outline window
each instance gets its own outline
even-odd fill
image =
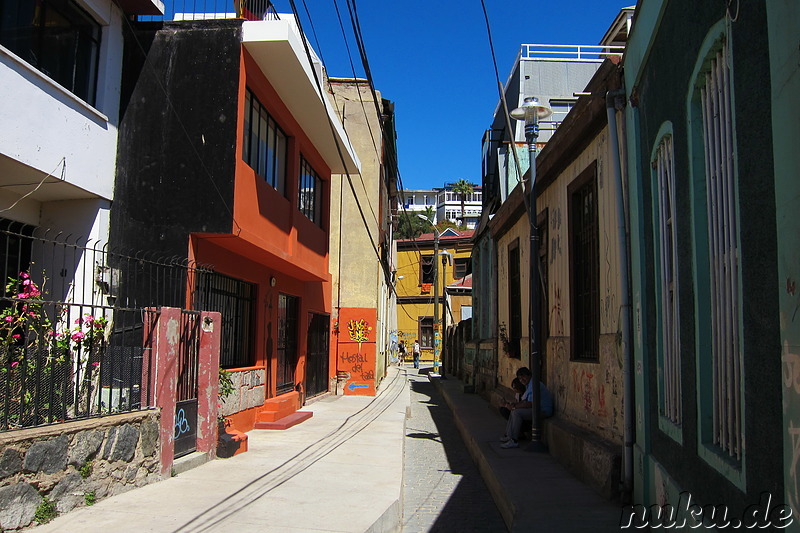
[[[256,299],[256,285],[217,273],[211,273],[198,277],[197,295],[197,309],[220,312],[222,317],[222,328],[220,354],[220,366],[224,368],[236,368],[254,365],[254,356],[253,341],[255,333],[254,327]]]
[[[295,373],[297,361],[298,327],[299,298],[284,294],[279,294],[278,311],[277,368],[277,380],[276,391],[278,395],[294,390],[295,384]]]
[[[697,302],[699,323],[698,351],[704,388],[710,397],[701,397],[702,419],[710,419],[703,429],[703,440],[714,445],[731,460],[742,459],[742,353],[740,336],[741,292],[739,281],[739,220],[734,162],[733,115],[727,45],[723,37],[709,49],[697,76],[690,109],[692,120],[692,148],[702,150],[704,165],[693,167],[695,194],[706,202],[700,205],[699,220],[705,219],[695,234],[698,272]]]
[[[471,262],[470,258],[456,258],[454,261],[454,279],[461,279],[463,278],[472,272],[471,266]]]
[[[426,349],[434,349],[434,328],[433,317],[419,317],[419,335],[420,347]]]
[[[298,201],[300,211],[313,222],[321,227],[322,187],[322,180],[305,159],[301,157]]]
[[[597,361],[599,357],[599,268],[598,245],[598,222],[596,180],[596,161],[576,179],[569,189],[569,198],[571,269],[571,331],[572,359]]]
[[[249,88],[246,92],[245,101],[243,148],[243,160],[260,176],[271,186],[281,194],[285,194],[285,182],[287,151],[287,137]]]
[[[520,344],[522,325],[521,292],[520,265],[520,257],[519,242],[517,238],[509,247],[508,252],[508,299],[509,327],[508,331],[509,343],[509,357],[520,358]]]
[[[423,284],[429,283],[430,284],[434,283],[435,279],[434,265],[433,260],[433,256],[421,256],[420,261],[420,283]]]
[[[95,105],[101,31],[101,26],[72,0],[3,0],[0,4],[0,43],[74,94],[91,105]]]
[[[655,278],[660,285],[657,289],[659,337],[658,359],[660,382],[660,396],[659,401],[661,414],[675,424],[680,426],[682,402],[681,398],[679,324],[677,280],[676,231],[675,182],[673,137],[670,133],[662,137],[655,150],[652,158],[654,202],[654,223],[657,247],[656,267],[657,271]]]

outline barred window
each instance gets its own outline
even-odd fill
[[[656,233],[658,279],[659,284],[657,297],[659,301],[658,310],[660,333],[660,342],[658,352],[658,365],[662,377],[660,399],[661,414],[677,425],[681,424],[681,394],[679,320],[677,280],[676,233],[675,180],[673,139],[672,134],[663,136],[655,150],[652,162],[655,202],[654,224]]]
[[[571,247],[571,319],[572,359],[597,361],[599,357],[599,280],[598,224],[596,162],[586,169],[569,188],[570,233]]]
[[[300,211],[313,222],[321,227],[322,185],[322,181],[318,175],[305,159],[301,156],[298,202]]]
[[[742,432],[741,385],[742,381],[740,331],[740,309],[738,229],[739,221],[734,166],[733,115],[731,105],[730,72],[726,42],[721,42],[711,57],[707,67],[698,77],[699,102],[702,119],[702,144],[704,163],[707,222],[707,263],[703,266],[709,283],[708,302],[710,329],[707,333],[711,349],[712,435],[713,443],[731,458],[742,459]]]
[[[285,179],[287,155],[287,139],[286,135],[251,91],[247,89],[245,99],[243,148],[243,160],[260,176],[271,186],[283,195],[285,191]]]

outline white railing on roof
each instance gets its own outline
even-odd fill
[[[522,44],[520,50],[520,60],[568,61],[601,61],[612,55],[623,55],[624,51],[624,46],[598,45],[568,45],[546,44]]]

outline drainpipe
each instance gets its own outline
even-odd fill
[[[609,129],[609,139],[614,178],[614,189],[616,200],[618,242],[621,292],[621,307],[620,322],[623,368],[624,449],[623,454],[623,501],[627,502],[632,494],[633,482],[634,403],[632,366],[633,362],[631,346],[631,317],[628,242],[626,224],[624,194],[616,116],[616,100],[621,97],[624,105],[625,89],[620,89],[606,93],[607,114]]]

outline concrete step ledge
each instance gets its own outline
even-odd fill
[[[207,452],[198,452],[196,451],[174,460],[172,468],[172,475],[178,475],[192,469],[202,465],[209,461],[209,457]]]
[[[256,422],[254,429],[284,430],[299,424],[313,416],[313,412],[307,411],[297,411],[276,421],[262,421]]]

